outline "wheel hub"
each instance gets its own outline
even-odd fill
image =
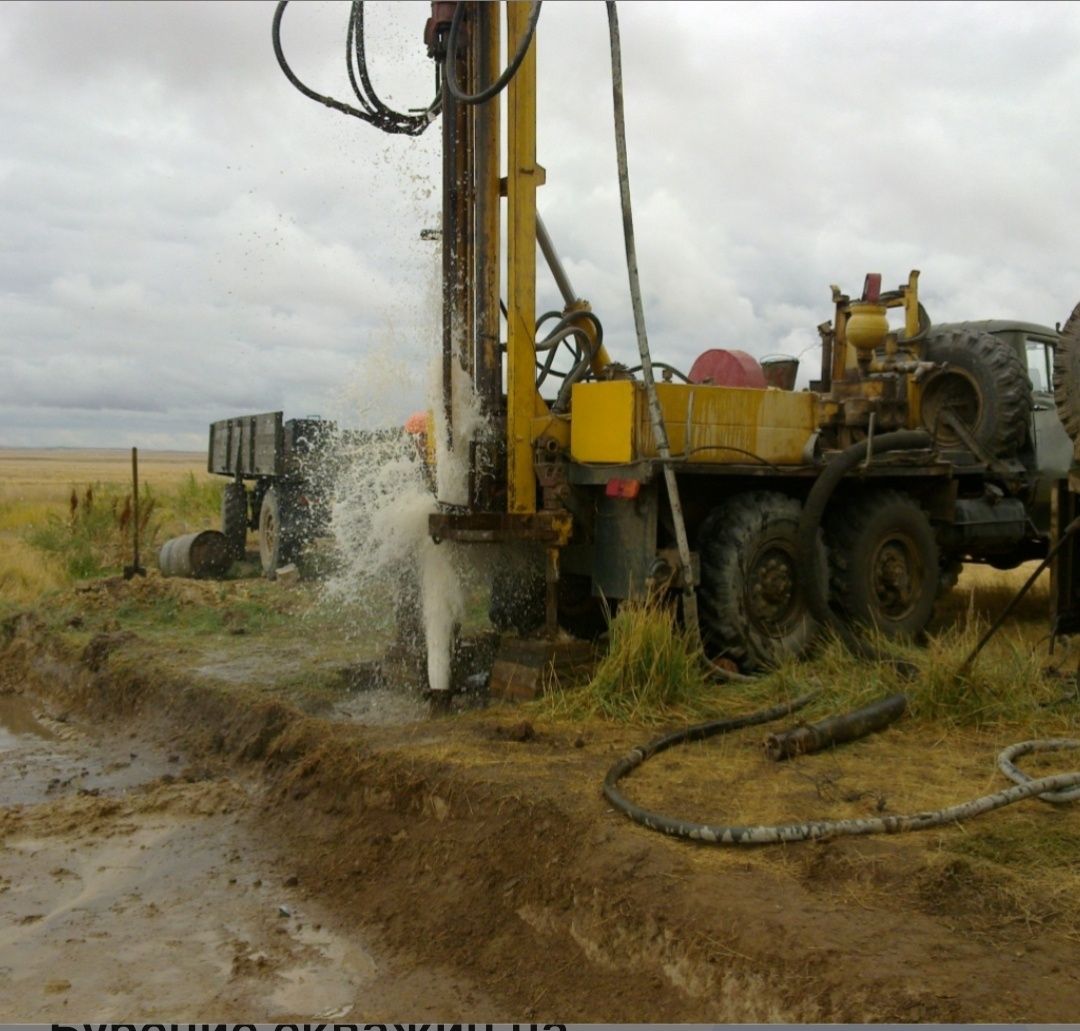
[[[795,595],[795,576],[793,556],[781,548],[774,546],[765,551],[753,565],[748,582],[749,613],[755,623],[777,626],[790,617]]]
[[[881,612],[892,619],[901,619],[910,612],[920,595],[922,572],[913,542],[906,538],[897,536],[888,539],[881,544],[875,555],[871,571],[873,591]]]

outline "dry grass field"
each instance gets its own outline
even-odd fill
[[[130,517],[126,524],[122,513],[131,496],[131,454],[125,449],[0,449],[0,600],[14,604],[27,603],[84,575],[115,571],[130,559]],[[148,514],[144,516],[143,564],[153,556],[153,547],[174,534],[216,525],[221,480],[207,474],[202,453],[144,451],[139,454],[140,495]]]

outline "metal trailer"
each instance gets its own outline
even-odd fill
[[[222,527],[232,559],[243,557],[248,529],[258,530],[260,559],[264,573],[272,576],[279,567],[295,560],[310,540],[326,532],[329,523],[331,462],[338,431],[334,423],[316,418],[285,420],[281,411],[232,417],[212,423],[209,429],[208,472],[230,478],[222,497]]]

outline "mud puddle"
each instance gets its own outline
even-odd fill
[[[260,833],[257,786],[225,771],[189,764],[166,743],[107,733],[39,712],[20,695],[1,696],[3,736],[0,740],[0,1022],[49,1022],[69,1015],[107,1020],[149,1019],[258,1021],[489,1018],[494,1008],[483,994],[438,969],[412,969],[378,952],[377,934],[336,924],[332,903],[290,871],[288,858]]]
[[[54,736],[50,730],[35,717],[30,703],[20,695],[10,694],[0,694],[0,752],[7,751],[18,746],[25,737],[50,739]]]

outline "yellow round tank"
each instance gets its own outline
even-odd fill
[[[885,305],[862,302],[857,302],[850,305],[850,312],[846,325],[845,332],[847,343],[860,351],[871,351],[883,344],[889,331]]]

